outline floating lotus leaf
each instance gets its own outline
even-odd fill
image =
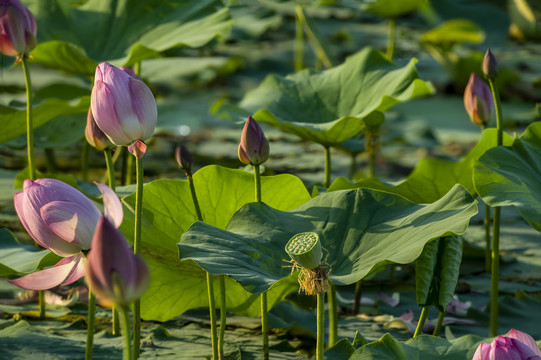
[[[369,1],[365,1],[366,5],[364,9],[366,11],[382,17],[389,18],[395,18],[409,13],[416,10],[427,3],[427,0],[403,0],[399,1],[391,0],[371,0]]]
[[[150,267],[151,277],[150,287],[143,296],[141,302],[141,314],[144,319],[166,321],[192,308],[209,306],[206,287],[206,273],[192,261],[179,262],[177,244],[182,234],[197,220],[188,181],[163,179],[150,182],[144,186],[143,207],[142,242],[141,252]],[[234,213],[244,205],[254,200],[254,175],[248,171],[228,169],[218,166],[207,166],[197,171],[193,176],[196,191],[204,220],[210,224],[224,229]],[[310,199],[308,192],[300,179],[293,175],[262,176],[262,200],[274,207],[284,210],[289,210],[302,204]],[[256,316],[260,314],[260,297],[246,292],[237,282],[230,278],[226,278],[228,310],[243,315]],[[286,279],[269,291],[269,309],[297,287],[296,279]],[[128,239],[133,239],[133,210],[135,202],[135,193],[124,199],[128,207],[122,229]],[[214,281],[216,297],[219,301],[219,281]]]
[[[295,134],[304,139],[313,141],[327,146],[336,145],[358,134],[365,127],[363,119],[374,111],[384,112],[397,103],[433,93],[432,85],[419,79],[413,59],[403,68],[391,62],[379,51],[370,48],[366,48],[346,59],[345,63],[328,70],[318,72],[311,70],[304,70],[284,78],[277,75],[270,75],[254,90],[246,94],[239,106],[253,112],[256,120],[266,122],[286,132]]]
[[[430,203],[435,201],[444,195],[457,183],[465,187],[473,196],[477,196],[473,183],[472,176],[475,161],[481,157],[487,150],[496,146],[496,129],[486,129],[483,133],[479,142],[465,157],[458,162],[432,158],[427,158],[420,161],[406,180],[395,186],[385,183],[375,178],[362,179],[354,184],[345,178],[337,178],[329,188],[328,191],[342,190],[356,188],[364,188],[377,190],[399,195],[411,201],[418,203]],[[512,144],[512,138],[508,135],[504,134],[504,144]]]
[[[515,206],[526,221],[536,230],[541,231],[541,220],[539,216],[541,212],[541,123],[534,123],[529,126],[521,137],[515,140],[510,147],[499,146],[486,152],[475,165],[473,180],[476,188],[483,201],[492,206]]]
[[[410,263],[419,256],[427,242],[438,237],[463,233],[466,229],[470,218],[477,213],[477,206],[470,194],[458,184],[441,199],[429,205],[413,204],[398,196],[370,190],[350,190],[325,193],[290,211],[279,211],[263,203],[249,204],[236,213],[225,230],[200,222],[196,223],[183,235],[178,247],[181,260],[193,260],[211,274],[226,274],[235,279],[247,290],[253,293],[262,293],[278,281],[288,276],[291,271],[286,261],[290,258],[283,248],[292,236],[301,232],[315,232],[319,235],[323,251],[323,259],[332,281],[339,285],[351,284],[361,279],[374,268],[389,263]]]

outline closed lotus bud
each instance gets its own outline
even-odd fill
[[[482,63],[482,69],[483,73],[487,78],[492,79],[493,79],[498,75],[499,69],[497,62],[494,56],[490,50],[491,49],[488,49],[485,54],[484,59]]]
[[[37,43],[36,38],[37,26],[34,18],[30,11],[18,0],[0,0],[0,51],[7,56],[15,56],[20,57],[34,49]]]
[[[497,336],[492,343],[481,343],[474,354],[472,360],[489,360],[493,359],[504,360],[541,360],[541,352],[532,337],[524,333],[512,329],[506,336]],[[517,337],[522,339],[522,341],[517,339]]]
[[[479,78],[476,74],[472,73],[464,93],[464,106],[472,122],[480,126],[486,126],[490,121],[494,113],[494,105],[490,88]]]
[[[96,69],[94,86],[91,96],[91,107],[94,118],[98,126],[115,145],[124,146],[130,145],[139,140],[146,140],[153,135],[157,120],[157,108],[153,94],[143,81],[132,75],[105,62],[98,65]]]
[[[245,164],[258,165],[263,163],[268,159],[269,153],[269,144],[259,124],[251,117],[249,117],[244,126],[241,137],[240,144],[238,150],[238,156],[241,162]]]
[[[181,144],[179,144],[176,149],[176,153],[175,154],[177,163],[181,169],[190,170],[193,163],[193,157],[190,151],[185,147]]]
[[[109,139],[97,125],[94,119],[91,108],[90,107],[87,116],[87,122],[85,130],[85,136],[88,143],[99,151],[103,151],[107,148],[113,147],[113,145]]]
[[[149,286],[150,280],[149,270],[142,258],[131,251],[124,237],[107,218],[103,217],[98,220],[94,234],[92,247],[87,258],[86,267],[86,280],[89,287],[104,304],[110,306],[114,304],[123,306],[127,305],[141,296]]]

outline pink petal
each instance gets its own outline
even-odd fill
[[[142,140],[146,140],[153,135],[157,121],[157,106],[152,92],[144,82],[138,79],[130,78],[129,83],[129,88],[133,109],[139,121],[142,131],[142,135],[137,139]]]
[[[91,106],[93,115],[97,125],[115,145],[129,145],[132,141],[124,132],[120,124],[115,108],[115,99],[113,94],[106,83],[96,80],[96,81],[91,94]]]
[[[102,194],[103,198],[104,208],[104,214],[107,219],[112,222],[115,227],[119,228],[122,223],[123,219],[123,210],[122,205],[118,197],[114,191],[109,187],[105,184],[95,183],[99,189]]]
[[[95,213],[92,208],[88,208],[81,204],[67,201],[54,201],[47,204],[41,208],[41,216],[43,220],[52,231],[61,238],[70,243],[79,247],[79,250],[86,250],[90,248],[91,243],[95,227],[100,215]]]
[[[473,360],[485,360],[487,355],[491,348],[491,345],[488,343],[480,343],[472,359]]]
[[[80,261],[80,255],[63,259],[56,265],[54,267],[32,273],[17,279],[9,281],[11,283],[22,288],[32,290],[46,290],[58,286],[68,279],[72,281],[75,274],[73,269],[77,268]],[[67,262],[66,259],[70,259]]]
[[[535,341],[529,334],[513,329],[512,329],[504,336],[506,337],[515,339],[519,341],[529,347],[536,355],[541,356],[541,351],[537,345]]]

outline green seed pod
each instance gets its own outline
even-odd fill
[[[321,262],[322,252],[321,245],[318,234],[313,232],[307,232],[298,234],[292,237],[285,246],[285,250],[291,258],[293,260],[301,267],[311,270],[319,266]]]

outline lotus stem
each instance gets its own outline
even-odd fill
[[[87,182],[88,180],[89,157],[89,154],[90,144],[85,140],[83,140],[83,146],[81,156],[81,177],[83,181]]]
[[[128,185],[132,184],[133,165],[134,159],[133,157],[126,154],[127,157],[126,166],[125,183],[123,184]]]
[[[136,158],[136,198],[135,209],[134,254],[140,254],[140,248],[142,225],[142,211],[143,189],[143,158]],[[133,355],[135,360],[139,357],[140,347],[140,299],[134,300],[134,334]]]
[[[92,360],[93,346],[94,333],[95,325],[95,317],[96,299],[90,288],[88,288],[88,305],[87,328],[87,335],[85,356],[85,360]]]
[[[123,360],[130,360],[134,359],[132,351],[131,343],[130,330],[128,312],[126,306],[119,306],[120,315],[121,321],[121,326],[123,335],[124,343],[123,356]]]
[[[329,334],[328,347],[332,347],[337,341],[337,334],[338,330],[337,321],[337,307],[336,290],[336,286],[329,280],[329,288],[327,292],[329,309]],[[318,307],[319,305],[319,294],[318,296]],[[319,330],[319,319],[318,321],[318,332]],[[323,343],[323,340],[320,342]],[[318,339],[319,342],[319,336]]]
[[[210,316],[211,333],[212,353],[213,359],[216,360],[218,359],[217,334],[216,317],[216,312],[214,295],[213,280],[211,275],[207,272],[206,274],[209,304]]]
[[[492,250],[491,288],[490,311],[490,336],[497,336],[498,330],[498,304],[499,270],[499,247],[500,229],[501,207],[494,207],[493,227]],[[503,146],[503,122],[500,97],[499,94],[498,89],[495,85],[493,79],[489,78],[489,84],[493,95],[496,112],[497,126],[497,146]]]
[[[295,17],[296,21],[296,33],[294,49],[294,67],[296,72],[302,70],[304,67],[304,39],[303,28],[302,13],[302,9],[301,5],[297,4],[295,5],[296,13]]]
[[[357,153],[351,153],[351,157],[349,171],[349,179],[353,179],[357,170],[357,166],[356,161]]]
[[[44,151],[47,167],[47,172],[52,174],[57,172],[57,169],[55,155],[54,149],[50,148],[45,148]]]
[[[324,336],[324,292],[317,294],[317,332],[316,355],[316,360],[323,360]],[[332,292],[333,285],[331,285],[330,292]],[[333,346],[330,343],[329,346]]]
[[[490,232],[491,216],[491,208],[489,205],[485,204],[485,216],[484,220],[485,234],[485,271],[488,273],[492,272],[491,271],[491,236]]]
[[[191,170],[187,169],[185,171],[188,180],[192,198],[194,205],[195,210],[198,221],[203,221],[203,217],[201,212],[199,203],[197,197],[194,184],[192,175]]]
[[[423,307],[413,338],[417,337],[418,335],[422,334],[423,329],[427,316],[429,309],[429,307]]]
[[[115,156],[117,156],[121,158],[121,184],[124,185],[128,185],[127,182],[127,167],[128,157],[129,155],[124,146],[119,146],[115,152]]]
[[[437,322],[433,332],[433,336],[439,336],[442,327],[443,321],[445,315],[445,311],[440,311],[439,314]]]
[[[28,160],[29,174],[30,180],[36,180],[36,172],[34,154],[33,126],[32,113],[32,100],[31,79],[26,56],[22,56],[21,59],[22,66],[25,78],[26,91],[27,99],[27,148]]]
[[[325,159],[324,180],[324,187],[328,188],[330,186],[331,178],[331,156],[330,147],[328,146],[324,146]]]
[[[227,318],[226,298],[225,277],[224,275],[221,275],[217,278],[219,279],[220,291],[220,325],[218,342],[219,360],[223,360],[224,348],[224,338],[226,326]]]
[[[38,292],[39,312],[39,318],[41,319],[45,319],[46,315],[46,308],[45,295],[44,297],[45,291],[43,290],[39,290]]]
[[[256,202],[260,202],[262,201],[261,188],[260,169],[260,165],[253,165],[254,169],[255,190],[255,200]]]
[[[355,285],[354,300],[352,311],[353,315],[357,315],[359,313],[362,294],[362,279],[358,281],[357,281]]]
[[[396,20],[395,18],[391,18],[390,20],[389,18],[389,29],[388,42],[386,55],[389,60],[392,60],[394,52],[395,45],[396,31]]]

